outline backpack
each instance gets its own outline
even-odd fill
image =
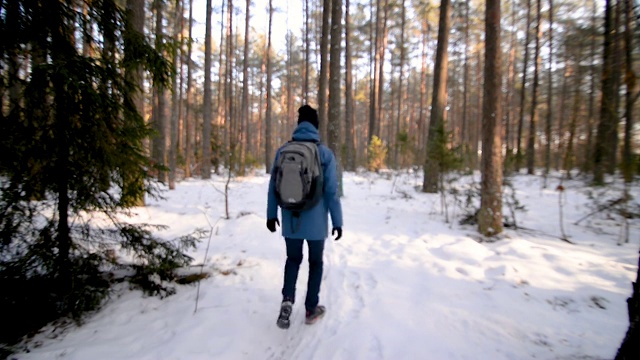
[[[280,154],[276,166],[276,174],[275,191],[278,204],[281,208],[293,211],[296,216],[301,212],[312,207],[318,203],[322,196],[323,188],[323,173],[318,146],[316,142],[290,140],[280,150]]]

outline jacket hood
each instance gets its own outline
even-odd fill
[[[320,136],[318,132],[314,125],[306,121],[299,123],[294,131],[292,136],[293,140],[312,141],[320,141]]]

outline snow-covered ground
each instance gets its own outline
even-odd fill
[[[163,300],[121,287],[100,312],[88,318],[84,326],[53,332],[49,328],[34,338],[29,353],[14,354],[15,359],[139,360],[182,359],[525,359],[612,359],[628,326],[626,303],[637,270],[640,222],[631,222],[629,243],[617,245],[621,232],[621,220],[597,214],[574,226],[574,222],[590,212],[594,205],[581,181],[564,182],[564,230],[574,244],[560,240],[558,179],[550,179],[548,189],[542,189],[542,178],[522,175],[513,180],[517,200],[528,210],[517,214],[517,223],[528,230],[506,230],[498,242],[481,242],[475,227],[458,225],[457,219],[446,224],[440,196],[416,191],[422,176],[411,174],[344,173],[344,237],[338,242],[327,240],[325,255],[325,272],[320,297],[327,310],[326,316],[312,327],[304,324],[304,299],[308,267],[302,265],[291,328],[283,331],[275,326],[279,306],[285,251],[284,242],[278,232],[271,234],[265,227],[267,176],[259,173],[231,181],[230,220],[224,220],[224,177],[179,182],[175,191],[166,192],[166,200],[148,201],[148,207],[136,209],[136,221],[170,225],[161,235],[170,239],[202,228],[213,231],[206,259],[207,238],[192,255],[212,276],[197,285],[178,286],[178,293]],[[454,205],[454,196],[447,196],[449,218],[459,217],[463,210]],[[635,187],[632,194],[637,198],[640,193]]]

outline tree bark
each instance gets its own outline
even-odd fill
[[[132,67],[125,69],[125,78],[132,83],[135,87],[131,96],[141,120],[144,121],[145,111],[145,104],[143,92],[143,70],[141,65],[132,65]],[[127,0],[126,9],[127,7],[127,23],[126,27],[127,31],[131,32],[132,36],[143,37],[144,33],[145,7],[143,1]],[[126,185],[135,187],[138,190],[131,193],[138,193],[141,195],[131,203],[134,206],[145,206],[144,192],[141,190],[145,187],[143,179],[133,177],[125,181]],[[124,49],[129,49],[126,45]]]
[[[487,0],[486,7],[486,20],[485,24],[486,34],[485,67],[485,75],[483,105],[483,114],[482,157],[481,206],[478,217],[479,232],[485,236],[491,236],[501,233],[503,229],[502,218],[502,161],[501,157],[502,151],[501,110],[500,106],[501,80],[500,21],[500,0]]]
[[[206,0],[206,7],[205,40],[204,78],[203,119],[202,148],[201,171],[201,175],[203,179],[211,179],[211,144],[212,122],[212,109],[211,68],[211,60],[212,52],[211,37],[212,15],[211,0]]]
[[[240,130],[239,134],[240,134],[239,142],[240,146],[240,170],[241,174],[244,174],[246,165],[246,156],[248,135],[247,131],[249,120],[249,84],[248,80],[249,76],[249,54],[250,32],[250,12],[251,0],[246,0],[245,15],[245,34],[243,54],[243,72],[242,95]]]
[[[354,110],[353,87],[353,78],[352,74],[353,68],[352,64],[351,45],[350,39],[351,33],[350,0],[345,0],[345,6],[346,10],[345,15],[345,96],[345,136],[346,154],[345,169],[349,171],[355,171],[356,167],[355,154],[356,156],[355,137],[355,123]]]
[[[438,38],[434,71],[434,87],[427,143],[427,147],[426,160],[424,168],[424,173],[423,192],[436,193],[439,189],[439,180],[441,173],[440,155],[446,146],[443,144],[444,132],[444,127],[446,119],[447,89],[448,61],[448,42],[451,12],[450,4],[450,0],[442,0],[440,7]]]
[[[152,156],[156,164],[162,166],[166,166],[167,148],[167,132],[166,103],[166,91],[165,86],[161,83],[154,84],[156,95],[156,100],[153,111],[153,126],[157,133],[152,140]],[[155,33],[156,37],[155,42],[156,50],[162,53],[166,53],[164,50],[164,3],[160,0],[155,0],[154,5],[156,13]],[[167,182],[167,175],[165,171],[159,169],[157,179],[161,182]]]
[[[271,57],[271,46],[272,48],[271,40],[272,30],[273,8],[272,0],[269,0],[269,7],[268,11],[269,15],[268,26],[268,33],[266,55],[265,53],[266,61],[266,95],[265,102],[266,100],[265,131],[265,154],[266,158],[265,162],[266,166],[266,172],[270,174],[273,159],[272,138],[273,129],[272,131],[271,96],[271,84],[272,80]]]
[[[523,63],[521,88],[520,99],[520,114],[518,124],[516,146],[516,171],[519,171],[522,166],[523,153],[522,148],[522,137],[524,125],[524,117],[526,106],[526,85],[528,68],[529,56],[530,30],[531,22],[531,0],[527,0],[527,20],[525,32],[525,40],[524,47],[525,47]]]
[[[342,167],[341,162],[342,154],[341,150],[340,131],[342,121],[341,116],[341,73],[342,69],[341,65],[342,15],[342,0],[332,0],[331,11],[330,65],[329,100],[329,117],[327,120],[327,125],[328,145],[333,151],[337,160],[338,174],[339,194],[342,195]]]
[[[322,21],[322,34],[320,48],[320,74],[318,79],[319,83],[318,102],[319,124],[320,138],[327,139],[327,129],[328,121],[327,117],[328,113],[327,108],[327,94],[329,67],[328,59],[329,53],[330,20],[331,10],[331,0],[323,0]]]
[[[187,73],[186,96],[185,119],[186,134],[185,141],[185,175],[188,179],[192,176],[191,167],[196,162],[194,158],[195,140],[195,126],[192,114],[193,93],[192,82],[193,84],[192,73],[193,64],[192,57],[193,13],[193,0],[189,0],[189,24],[187,48],[187,55],[186,59],[187,63]]]
[[[611,2],[615,0],[605,0],[605,16],[604,43],[602,75],[601,79],[602,85],[602,90],[600,114],[600,118],[597,129],[594,159],[594,176],[593,181],[596,185],[600,185],[604,184],[604,176],[607,164],[611,157],[611,152],[615,150],[610,148],[612,144],[608,141],[616,130],[615,123],[616,123],[617,113],[615,106],[615,100],[614,91],[616,91],[613,75],[613,61],[612,57],[614,48],[615,34],[613,19],[613,10]]]
[[[541,25],[541,0],[537,0],[536,32],[534,55],[534,73],[531,103],[529,130],[527,142],[527,152],[526,156],[527,160],[527,173],[531,175],[535,174],[535,148],[538,117],[537,101],[539,81],[540,61],[540,42],[542,34]]]
[[[179,49],[177,48],[172,51],[173,74],[172,75],[172,94],[170,126],[169,170],[169,189],[175,189],[177,160],[178,150],[179,120],[180,102],[183,100],[179,97],[180,93],[178,78],[178,69],[177,71]],[[175,0],[174,26],[173,33],[174,41],[180,43],[179,38],[182,31],[179,25],[183,16],[183,11],[179,0]]]

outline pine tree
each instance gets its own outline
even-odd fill
[[[165,279],[171,278],[173,269],[191,262],[184,249],[194,245],[194,237],[186,237],[176,242],[166,242],[153,237],[153,226],[125,224],[116,218],[145,194],[158,195],[158,191],[148,182],[151,165],[141,144],[152,133],[137,109],[134,95],[138,89],[135,80],[128,75],[140,65],[151,74],[153,82],[168,84],[171,65],[137,32],[131,31],[125,10],[114,0],[104,0],[87,3],[86,14],[71,0],[40,1],[17,0],[1,4],[4,24],[10,13],[15,17],[14,28],[0,27],[0,38],[16,40],[5,43],[0,62],[7,63],[10,56],[23,69],[30,62],[29,72],[0,70],[0,84],[16,84],[14,96],[9,100],[3,98],[2,108],[12,108],[7,117],[2,112],[0,150],[5,155],[0,160],[0,242],[0,317],[13,326],[0,330],[0,342],[9,343],[61,316],[80,318],[83,312],[98,307],[106,295],[109,285],[102,271],[103,265],[115,260],[108,250],[115,249],[128,252],[142,261],[134,266],[138,279],[164,295],[170,290],[148,280],[148,275],[154,273]],[[85,52],[75,42],[79,32],[85,45],[90,42],[101,51]],[[94,215],[113,220],[107,227],[91,221]],[[80,30],[92,28],[95,35]],[[31,317],[17,319],[28,311]]]

